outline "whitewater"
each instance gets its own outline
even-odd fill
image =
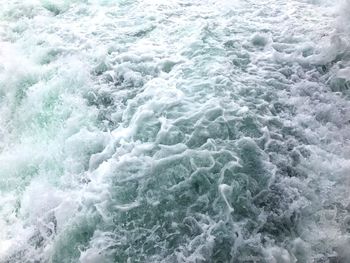
[[[231,262],[240,263],[350,263],[350,2],[325,0],[6,0],[0,0],[0,262],[107,263],[111,262],[180,263]]]

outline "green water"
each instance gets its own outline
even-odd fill
[[[349,262],[350,205],[349,190],[350,153],[349,52],[348,4],[328,1],[283,1],[171,0],[167,1],[107,0],[23,0],[0,0],[0,262],[106,263],[111,262],[259,262],[274,263]]]

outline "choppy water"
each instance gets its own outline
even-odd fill
[[[350,4],[323,0],[229,0],[0,0],[0,262],[80,262],[84,263],[125,262],[264,262],[268,263],[313,262],[350,262],[350,105],[348,92],[350,77]]]

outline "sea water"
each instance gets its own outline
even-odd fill
[[[349,99],[350,77],[350,2],[318,0],[55,0],[0,0],[0,262],[52,262],[56,263],[159,262],[260,262],[273,263],[350,262],[350,104]]]

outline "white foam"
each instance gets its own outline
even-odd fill
[[[2,8],[0,12],[0,163],[0,260],[19,262],[21,256],[43,262],[60,256],[85,263],[120,261],[174,262],[191,262],[220,257],[223,262],[254,251],[269,262],[308,262],[320,255],[347,259],[347,234],[341,230],[349,219],[342,214],[348,204],[349,139],[348,116],[350,107],[346,98],[330,89],[332,79],[350,81],[350,68],[347,60],[349,27],[348,18],[349,2],[344,2],[337,26],[332,29],[334,3],[327,1],[246,2],[242,1],[120,1],[0,1]]]

